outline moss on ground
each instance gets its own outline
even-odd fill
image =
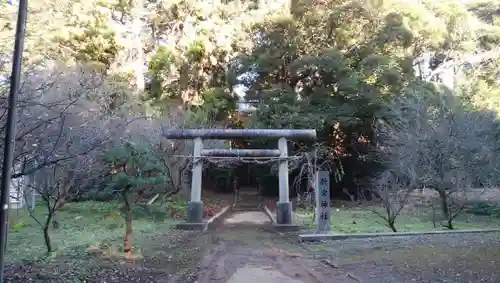
[[[179,282],[188,282],[193,275],[189,270],[211,244],[210,237],[191,232],[172,229],[181,219],[172,217],[172,210],[186,210],[186,202],[182,200],[171,200],[164,206],[157,205],[149,206],[136,206],[133,212],[133,254],[123,254],[122,248],[125,223],[118,202],[91,202],[69,203],[58,212],[57,219],[60,224],[58,229],[51,229],[50,233],[55,251],[52,255],[47,255],[40,225],[23,209],[11,211],[6,273],[6,280],[10,282],[105,282],[157,282],[173,276],[183,276]],[[43,220],[46,213],[42,205],[35,208],[35,215]]]
[[[51,241],[55,250],[55,255],[68,255],[78,252],[85,252],[86,248],[106,246],[111,249],[115,246],[120,247],[124,233],[124,220],[120,210],[120,204],[116,202],[81,202],[67,204],[57,212],[57,219],[60,225],[57,229],[50,228]],[[13,263],[24,261],[32,261],[47,257],[41,226],[28,214],[27,209],[18,209],[10,212],[7,257],[8,262]],[[179,219],[170,218],[166,209],[159,206],[153,206],[147,209],[138,205],[134,210],[133,235],[133,241],[139,253],[146,234],[170,231],[174,224],[178,223]],[[35,208],[35,216],[41,221],[45,221],[46,211],[41,204]]]

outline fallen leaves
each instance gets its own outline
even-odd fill
[[[221,211],[222,207],[218,205],[213,205],[207,204],[209,205],[205,205],[204,208],[203,217],[211,217],[215,215],[220,211]]]

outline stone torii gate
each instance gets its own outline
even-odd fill
[[[180,224],[178,228],[193,229],[202,229],[204,225],[203,220],[203,203],[201,199],[203,156],[246,157],[279,157],[279,200],[277,204],[277,215],[276,220],[278,224],[292,224],[292,205],[289,198],[289,181],[288,158],[287,139],[300,140],[312,140],[316,139],[316,131],[309,129],[288,130],[274,129],[177,129],[166,131],[163,136],[169,139],[194,139],[194,145],[191,189],[190,200],[188,204],[187,219],[187,223]],[[212,139],[249,139],[249,138],[272,139],[278,139],[278,149],[203,149],[203,140]]]

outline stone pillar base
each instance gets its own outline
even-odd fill
[[[203,221],[203,202],[188,201],[187,218],[187,222],[190,223],[202,223]]]
[[[290,202],[277,202],[277,216],[276,218],[277,224],[292,224],[292,203]]]
[[[177,224],[177,228],[183,230],[193,230],[202,231],[205,229],[206,223],[204,223],[203,218],[203,204],[200,200],[200,202],[194,202],[190,201],[189,203],[188,201],[187,215],[186,222]]]
[[[185,222],[187,223],[180,223],[176,225],[176,228],[180,230],[195,231],[204,231],[207,224],[205,223],[189,223]]]

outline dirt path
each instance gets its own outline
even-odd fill
[[[358,282],[350,278],[346,277],[346,273],[326,265],[308,255],[303,248],[283,235],[279,235],[271,231],[269,219],[263,212],[256,211],[248,212],[235,212],[219,222],[215,229],[209,232],[217,242],[216,246],[206,254],[200,266],[197,281],[199,283],[248,283],[252,282],[267,283],[281,282],[286,283],[314,283],[337,282],[344,283]]]
[[[75,250],[75,254],[41,262],[6,266],[6,282],[17,283],[84,283],[122,282],[127,283],[340,283],[406,283],[449,282],[454,283],[485,282],[500,283],[500,233],[482,234],[463,234],[440,236],[422,236],[363,239],[353,239],[307,244],[298,244],[296,235],[287,235],[274,232],[266,215],[258,211],[236,212],[217,222],[212,229],[204,233],[175,230],[147,235],[137,246],[142,248],[143,257],[132,261],[114,257],[89,254],[85,247]]]

